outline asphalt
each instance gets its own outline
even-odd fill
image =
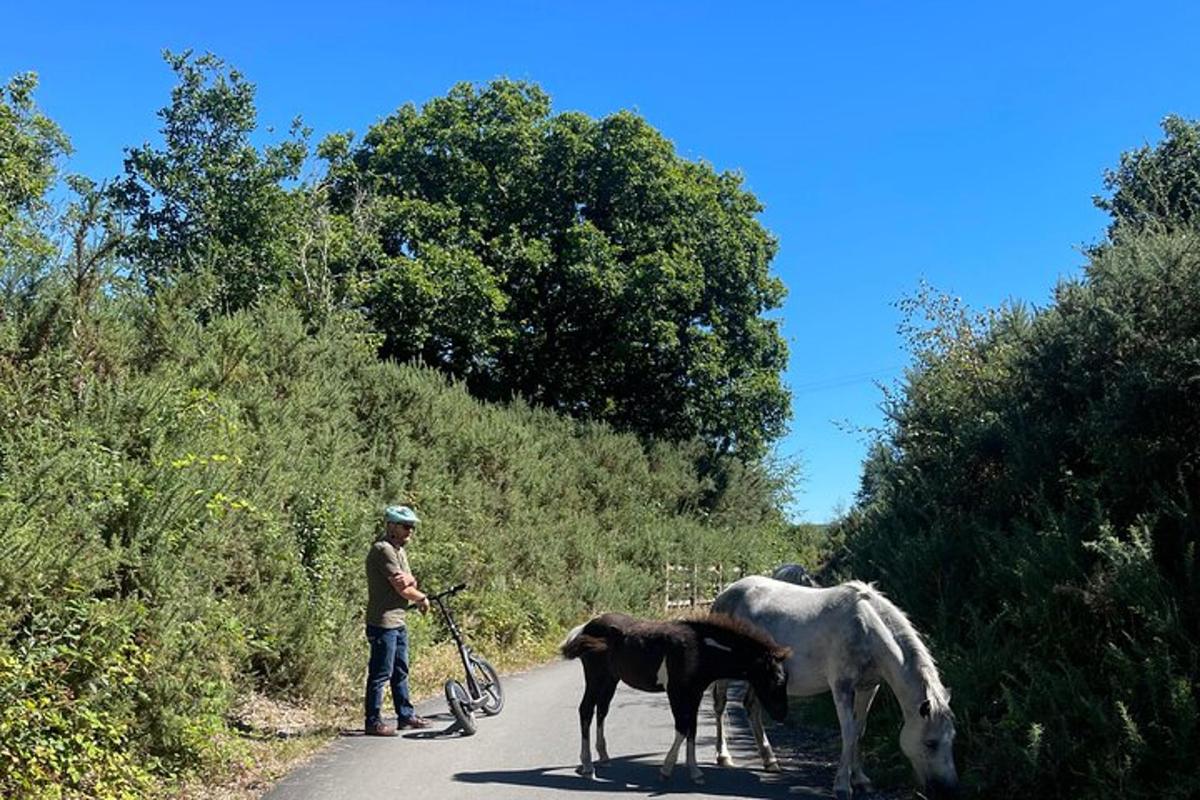
[[[311,800],[429,798],[521,800],[568,796],[576,800],[669,796],[685,798],[831,798],[832,773],[826,760],[789,764],[788,753],[780,751],[783,773],[763,772],[738,703],[731,703],[731,750],[739,768],[716,767],[711,701],[703,703],[696,753],[707,782],[696,786],[688,781],[683,747],[672,780],[661,782],[657,771],[675,735],[665,695],[643,693],[620,685],[605,725],[611,761],[590,780],[576,775],[580,744],[577,708],[584,680],[579,663],[562,661],[515,675],[503,676],[507,704],[499,716],[479,718],[477,734],[466,738],[458,733],[442,699],[418,704],[418,713],[436,723],[430,730],[404,732],[396,738],[365,737],[358,732],[347,732],[263,795],[270,800]]]

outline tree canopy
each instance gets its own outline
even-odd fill
[[[1122,231],[1139,231],[1151,226],[1168,230],[1197,227],[1200,223],[1200,122],[1190,121],[1176,115],[1169,115],[1162,121],[1163,139],[1152,147],[1148,145],[1123,153],[1116,168],[1106,171],[1104,185],[1111,195],[1094,197],[1095,204],[1114,218],[1109,230],[1109,240],[1119,239]]]
[[[151,289],[190,275],[206,278],[212,283],[207,304],[225,310],[241,309],[284,282],[292,263],[287,234],[293,219],[293,198],[283,183],[297,178],[308,151],[297,120],[291,140],[259,150],[249,139],[257,127],[255,86],[213,54],[194,56],[189,52],[164,55],[177,77],[170,104],[161,110],[163,147],[155,147],[148,143],[127,150],[123,174],[110,191],[131,226],[124,251]]]
[[[777,321],[765,315],[782,304],[784,285],[768,272],[777,242],[755,217],[763,208],[737,175],[683,159],[669,141],[638,115],[623,111],[598,120],[577,112],[552,114],[549,96],[532,84],[500,79],[483,87],[461,84],[420,108],[408,104],[371,128],[357,146],[350,136],[329,137],[319,151],[329,162],[330,196],[344,245],[336,268],[355,289],[354,297],[385,336],[384,354],[399,359],[418,359],[464,380],[477,395],[494,400],[520,395],[533,403],[653,438],[703,438],[718,452],[754,457],[783,432],[790,399],[780,380],[787,353]]]
[[[71,150],[69,140],[56,124],[37,109],[33,99],[38,78],[32,73],[23,73],[12,78],[6,85],[0,86],[0,292],[7,296],[28,286],[30,279],[39,273],[52,250],[39,217],[47,208],[46,195],[58,174],[58,159]]]

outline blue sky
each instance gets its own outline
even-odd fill
[[[27,69],[40,73],[39,103],[70,135],[77,150],[67,169],[100,179],[120,172],[122,148],[158,138],[155,112],[168,102],[172,75],[159,56],[162,48],[212,50],[258,84],[259,119],[283,132],[298,113],[317,134],[365,128],[405,102],[423,103],[461,81],[484,82],[500,76],[536,81],[552,96],[557,111],[578,110],[597,116],[634,108],[674,142],[681,155],[740,172],[766,208],[761,220],[781,241],[773,268],[791,292],[780,314],[791,353],[786,379],[794,392],[794,420],[778,454],[803,462],[805,477],[794,511],[798,519],[821,522],[852,501],[870,429],[882,424],[878,383],[894,384],[906,362],[895,303],[925,281],[981,310],[1011,299],[1045,306],[1058,279],[1078,274],[1083,261],[1078,246],[1098,239],[1106,220],[1090,203],[1121,151],[1158,140],[1160,118],[1169,113],[1200,118],[1200,3],[821,3],[511,2],[502,3],[21,3],[7,6],[0,41],[0,80]]]

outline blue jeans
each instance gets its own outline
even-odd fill
[[[410,700],[408,686],[408,640],[406,627],[384,628],[368,624],[366,628],[366,635],[370,645],[370,654],[365,696],[365,722],[367,726],[381,721],[384,686],[390,683],[393,703],[398,720],[402,722],[414,717],[414,709]]]

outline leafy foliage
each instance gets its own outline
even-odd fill
[[[715,452],[754,457],[782,433],[790,398],[778,379],[787,357],[777,322],[763,315],[780,305],[785,289],[767,272],[777,244],[755,218],[762,206],[742,186],[741,177],[679,158],[668,141],[637,115],[624,111],[599,120],[574,112],[551,115],[549,98],[534,85],[501,79],[478,89],[464,83],[419,109],[408,104],[372,128],[356,148],[346,134],[329,138],[319,150],[330,162],[331,194],[347,246],[336,268],[360,288],[356,297],[385,338],[384,353],[401,360],[414,358],[465,380],[473,393],[501,401],[517,395],[533,403],[653,438],[707,440]]]
[[[1152,228],[1157,230],[1196,229],[1200,224],[1200,123],[1188,121],[1176,115],[1169,115],[1161,122],[1165,138],[1152,148],[1148,145],[1122,154],[1118,168],[1105,173],[1105,187],[1111,194],[1107,197],[1094,197],[1095,204],[1114,218],[1109,230],[1109,240],[1119,240],[1122,234]]]
[[[852,573],[876,579],[934,636],[963,722],[960,755],[981,797],[1193,797],[1199,789],[1190,755],[1196,751],[1200,705],[1195,689],[1200,661],[1200,580],[1197,576],[1197,514],[1200,497],[1200,250],[1195,234],[1122,231],[1111,245],[1096,251],[1083,279],[1061,284],[1053,306],[1037,312],[1013,306],[977,316],[946,300],[917,302],[910,311],[928,310],[933,323],[910,328],[915,359],[901,393],[889,399],[891,426],[872,454],[856,508],[842,524]]]
[[[288,226],[294,202],[281,183],[297,177],[308,151],[298,119],[292,128],[293,139],[259,152],[249,139],[257,126],[253,85],[211,53],[195,57],[189,52],[165,55],[179,82],[173,90],[171,104],[160,111],[165,150],[147,144],[126,151],[125,176],[111,188],[116,204],[130,219],[132,229],[124,249],[150,288],[190,275],[205,278],[207,304],[218,310],[238,310],[280,285],[292,265]]]
[[[20,302],[28,299],[45,273],[54,250],[45,232],[48,204],[44,197],[58,175],[58,159],[70,151],[70,143],[65,135],[52,120],[39,112],[32,98],[38,80],[32,72],[16,76],[0,89],[0,293],[7,303]]]
[[[68,326],[32,360],[10,350],[0,353],[6,379],[0,382],[0,546],[10,555],[0,568],[0,607],[5,635],[0,654],[20,663],[70,664],[77,658],[37,632],[58,626],[32,623],[79,599],[76,625],[111,647],[122,677],[93,702],[94,673],[67,671],[36,696],[76,698],[75,712],[99,715],[93,727],[21,713],[12,725],[41,724],[18,753],[11,780],[46,786],[79,768],[94,748],[118,749],[163,775],[229,759],[233,743],[224,735],[231,706],[243,692],[322,698],[353,684],[361,666],[362,557],[377,531],[381,505],[400,498],[417,506],[425,520],[411,561],[431,588],[464,579],[473,586],[461,608],[473,636],[490,638],[498,649],[547,638],[594,607],[646,610],[660,601],[662,563],[671,555],[763,567],[782,552],[786,528],[776,510],[778,485],[769,473],[749,474],[725,492],[726,510],[700,511],[707,488],[688,449],[660,444],[647,453],[634,438],[522,406],[488,407],[430,371],[376,361],[374,337],[351,317],[340,317],[315,333],[296,311],[275,304],[202,323],[162,292],[153,299],[127,295],[96,302],[106,374],[80,359]],[[48,762],[38,745],[59,729],[87,740]],[[22,696],[33,690],[20,670],[6,672],[0,696]],[[443,635],[420,622],[417,648],[426,648]],[[113,767],[128,783],[146,777],[115,761]],[[95,641],[73,645],[108,664]],[[116,616],[121,628],[100,630],[100,619]],[[356,704],[357,686],[343,700]]]

